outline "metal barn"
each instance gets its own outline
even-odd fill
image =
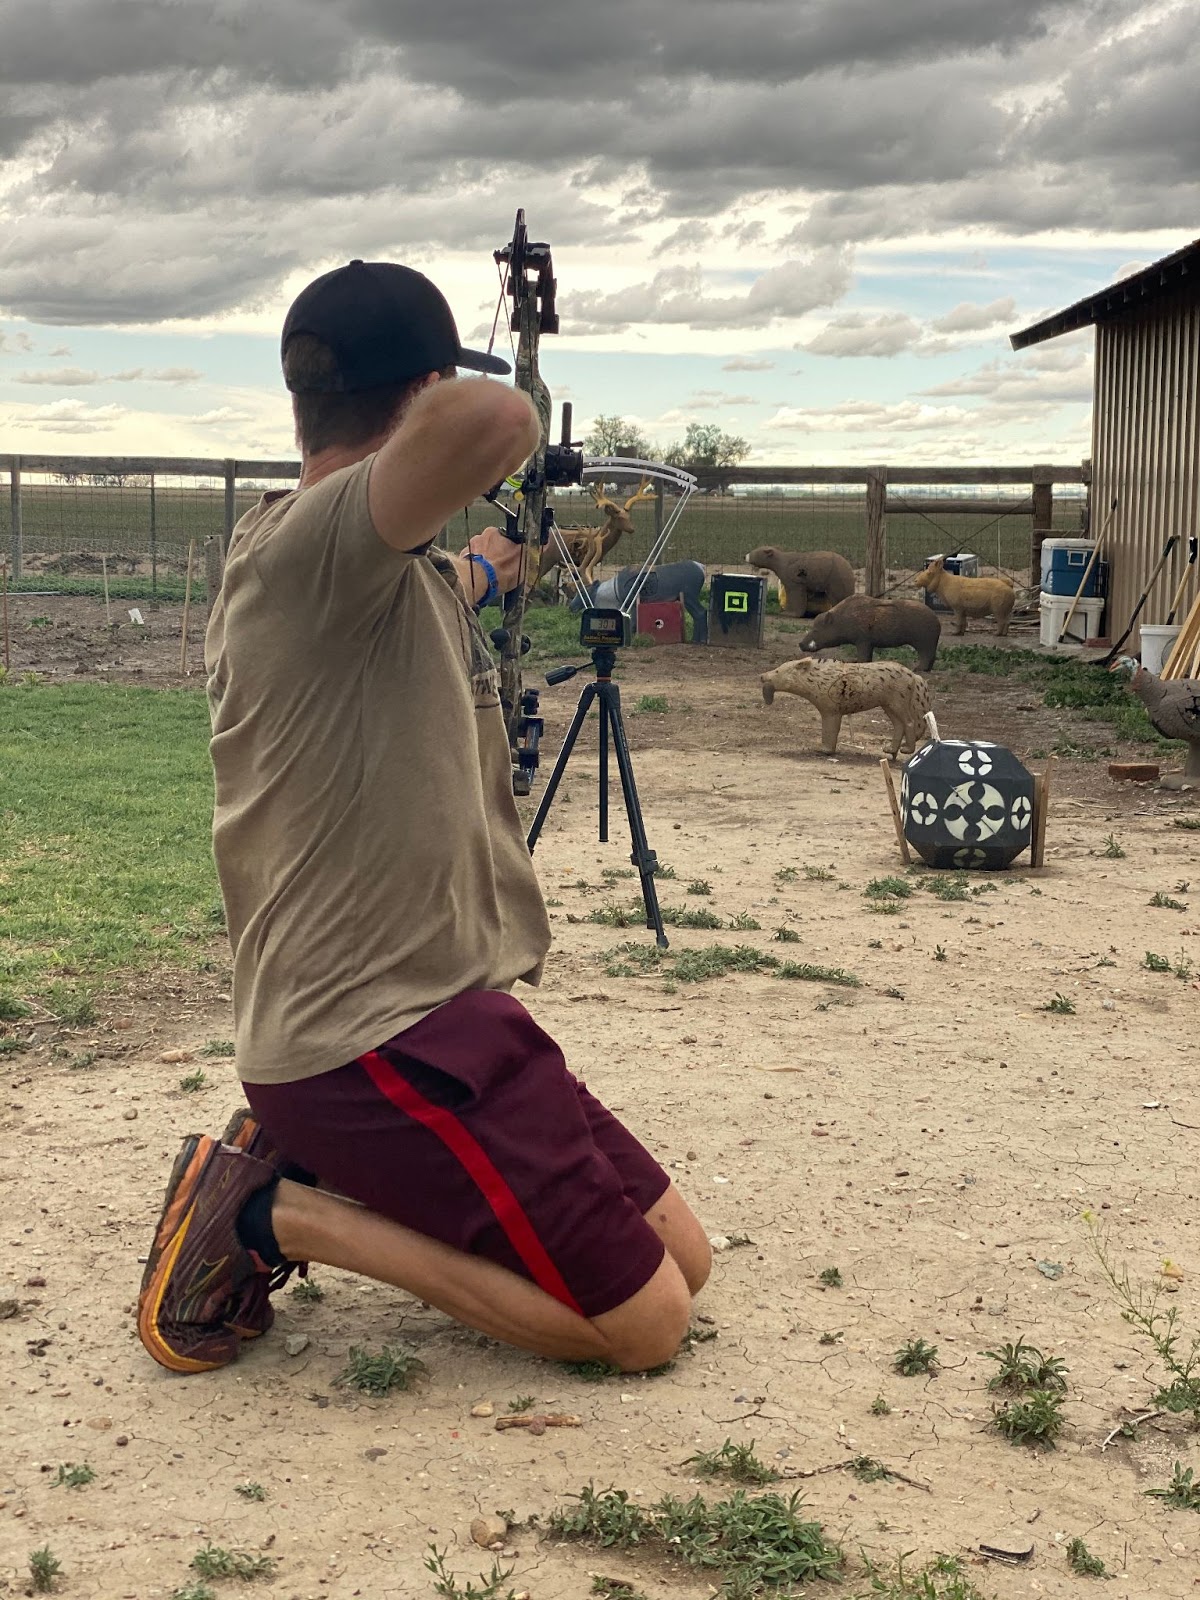
[[[1112,563],[1106,631],[1116,638],[1124,628],[1172,534],[1179,540],[1151,590],[1139,622],[1163,624],[1187,573],[1176,621],[1182,620],[1197,593],[1197,564],[1186,570],[1200,526],[1200,239],[1142,270],[1011,336],[1012,348],[1020,350],[1071,331],[1096,326],[1093,408],[1090,533],[1099,536],[1115,497],[1118,501],[1100,557]],[[1126,648],[1137,650],[1139,638],[1135,632]]]

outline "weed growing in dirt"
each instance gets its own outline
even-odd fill
[[[677,873],[673,866],[660,863],[655,868],[654,876],[661,879],[672,880],[677,878]]]
[[[559,1539],[587,1541],[608,1548],[666,1547],[663,1552],[722,1579],[722,1592],[730,1600],[748,1600],[767,1587],[785,1589],[814,1579],[833,1576],[843,1563],[840,1549],[826,1539],[820,1524],[802,1517],[800,1493],[787,1499],[772,1493],[751,1498],[740,1489],[727,1500],[710,1503],[698,1495],[686,1501],[670,1495],[646,1510],[632,1503],[626,1490],[609,1490],[598,1494],[590,1484],[580,1493],[576,1507],[555,1512],[550,1520],[550,1532]]]
[[[205,1072],[202,1068],[198,1068],[186,1075],[179,1080],[179,1089],[185,1093],[196,1093],[208,1086],[208,1080]]]
[[[866,897],[873,899],[904,899],[912,896],[914,891],[912,883],[903,878],[891,876],[870,880],[863,892]]]
[[[946,950],[939,944],[937,944],[932,959],[936,962],[944,962],[948,959]]]
[[[606,953],[603,958],[607,975],[617,977],[633,977],[654,972],[682,983],[700,982],[734,972],[750,972],[790,979],[829,983],[837,986],[854,988],[861,987],[862,980],[845,970],[803,963],[780,963],[776,958],[745,945],[733,946],[715,945],[707,948],[666,953],[654,946],[626,943]]]
[[[706,880],[693,880],[687,884],[686,891],[689,895],[700,896],[706,896],[712,893],[711,883]]]
[[[1148,1497],[1159,1499],[1174,1509],[1200,1511],[1200,1481],[1194,1480],[1194,1468],[1183,1468],[1181,1463],[1177,1461],[1174,1465],[1172,1480],[1166,1487],[1144,1491]]]
[[[714,1341],[718,1336],[718,1330],[711,1326],[693,1326],[688,1329],[681,1343],[681,1351],[690,1353],[695,1345]]]
[[[904,1001],[906,997],[903,991],[896,987],[892,986],[887,988],[883,992],[885,997]]]
[[[941,900],[946,902],[965,901],[970,898],[971,890],[964,878],[939,874],[922,881],[922,886]]]
[[[901,903],[894,900],[874,900],[869,904],[869,909],[872,913],[882,915],[899,915],[902,909]]]
[[[619,906],[613,903],[592,909],[585,920],[594,924],[625,928],[644,922],[645,910],[632,906]]]
[[[603,1600],[650,1600],[643,1591],[637,1590],[635,1586],[627,1581],[596,1573],[592,1578],[592,1584],[589,1593]]]
[[[291,1289],[292,1296],[302,1303],[316,1303],[323,1299],[324,1291],[311,1275],[307,1278],[299,1280]]]
[[[1060,1357],[1048,1357],[1040,1350],[1018,1337],[1017,1341],[1006,1343],[997,1349],[981,1352],[985,1357],[997,1363],[999,1369],[988,1382],[989,1391],[1066,1390],[1066,1365]]]
[[[1063,1424],[1061,1395],[1037,1389],[1025,1399],[1010,1401],[994,1413],[992,1426],[1012,1443],[1053,1447]]]
[[[878,1395],[872,1403],[869,1409],[872,1415],[879,1416],[889,1415],[891,1412],[891,1406],[883,1395]]]
[[[1188,909],[1186,904],[1159,890],[1153,894],[1148,903],[1151,907],[1171,909],[1184,912]]]
[[[1172,973],[1182,981],[1188,981],[1192,974],[1193,964],[1181,951],[1172,966]]]
[[[853,1600],[984,1600],[982,1593],[968,1578],[958,1557],[940,1555],[918,1572],[906,1572],[904,1556],[900,1558],[893,1569],[886,1572],[867,1559],[867,1569],[871,1582],[870,1590],[855,1596]]]
[[[529,1395],[520,1395],[509,1401],[507,1409],[510,1414],[519,1414],[530,1410],[535,1402],[535,1396]]]
[[[894,1370],[905,1376],[914,1376],[924,1374],[932,1374],[936,1369],[938,1348],[919,1338],[907,1342],[895,1352],[893,1360]]]
[[[9,1022],[21,1020],[30,1014],[30,1007],[9,990],[0,989],[0,1021]]]
[[[45,1002],[47,1007],[64,1026],[73,1028],[89,1026],[96,1021],[97,1014],[92,996],[89,992],[59,982],[51,984],[45,992]]]
[[[562,1366],[566,1372],[586,1382],[601,1382],[613,1377],[621,1375],[621,1368],[599,1360],[565,1361]]]
[[[1109,859],[1120,859],[1125,858],[1127,853],[1111,832],[1106,838],[1105,845],[1102,855]]]
[[[1064,1015],[1076,1015],[1076,1007],[1073,1001],[1057,992],[1052,999],[1039,1008],[1050,1013]]]
[[[198,1580],[189,1582],[172,1591],[171,1600],[218,1600],[217,1592],[208,1584]]]
[[[826,1331],[822,1332],[818,1340],[818,1344],[822,1346],[831,1346],[836,1345],[842,1336],[841,1330],[837,1331]]]
[[[640,713],[649,713],[666,714],[669,709],[669,703],[667,697],[652,695],[642,695],[635,704],[634,711]]]
[[[1067,1543],[1065,1552],[1068,1565],[1076,1575],[1103,1577],[1109,1576],[1104,1562],[1090,1552],[1082,1538],[1074,1537]]]
[[[1192,831],[1200,831],[1200,816],[1184,817],[1172,819],[1172,826],[1177,829]]]
[[[395,1389],[405,1390],[410,1388],[416,1377],[425,1370],[425,1364],[411,1352],[386,1345],[376,1354],[358,1347],[351,1347],[347,1365],[333,1381],[336,1386],[351,1387],[371,1396],[383,1396]]]
[[[701,1453],[685,1461],[682,1465],[692,1468],[695,1475],[704,1479],[723,1478],[733,1482],[759,1485],[778,1481],[780,1474],[753,1454],[754,1440],[747,1445],[736,1445],[727,1438],[719,1450]]]
[[[1158,972],[1169,972],[1171,968],[1171,963],[1168,958],[1151,951],[1146,951],[1142,964],[1148,970]]]
[[[776,942],[787,943],[797,943],[801,942],[801,935],[793,929],[785,926],[780,926],[774,933],[773,938]]]
[[[33,1588],[35,1592],[43,1593],[52,1591],[56,1580],[62,1573],[61,1563],[47,1545],[32,1552],[29,1557],[29,1566]]]
[[[730,920],[729,926],[731,930],[740,931],[761,931],[761,925],[755,918],[746,913],[739,913]]]
[[[800,876],[797,868],[793,866],[787,866],[776,871],[774,875],[775,881],[779,883],[786,883],[795,881]],[[810,870],[815,873],[822,869],[806,869],[806,876]]]
[[[446,1551],[439,1552],[436,1547],[430,1545],[431,1554],[423,1564],[434,1577],[434,1591],[445,1600],[515,1600],[515,1592],[505,1586],[513,1571],[513,1567],[503,1568],[495,1560],[488,1575],[479,1574],[479,1583],[468,1581],[462,1584],[445,1566]]]
[[[820,882],[834,881],[835,875],[832,871],[823,867],[808,865],[804,865],[803,874],[806,880]]]
[[[57,1475],[53,1482],[53,1486],[65,1486],[69,1488],[82,1488],[96,1479],[96,1471],[87,1463],[70,1465],[60,1464]]]
[[[1200,1427],[1200,1336],[1192,1336],[1186,1343],[1178,1325],[1178,1310],[1173,1306],[1166,1311],[1161,1308],[1162,1285],[1158,1283],[1151,1289],[1132,1283],[1126,1265],[1118,1267],[1111,1254],[1106,1236],[1093,1213],[1085,1212],[1083,1218],[1092,1250],[1121,1310],[1123,1319],[1149,1342],[1171,1381],[1154,1395],[1154,1404],[1177,1414],[1190,1412],[1194,1426]]]
[[[661,907],[660,911],[664,925],[711,929],[718,929],[723,926],[720,917],[706,907],[689,908]],[[644,923],[644,909],[639,915],[637,920]]]
[[[778,974],[781,978],[802,981],[824,982],[840,987],[857,988],[862,986],[862,980],[856,975],[843,969],[807,963],[799,963],[785,962],[778,970]]]
[[[23,1052],[29,1048],[28,1041],[14,1036],[2,1036],[0,1040],[0,1057]]]
[[[79,1071],[86,1070],[92,1066],[97,1059],[97,1053],[93,1051],[84,1051],[74,1055],[67,1061],[67,1068],[71,1071]]]
[[[218,1039],[209,1039],[201,1048],[200,1053],[204,1056],[209,1057],[232,1058],[235,1054],[235,1046],[233,1041]]]
[[[843,1279],[840,1269],[836,1266],[829,1266],[822,1270],[818,1276],[819,1282],[827,1287],[838,1288],[843,1287]]]
[[[276,1559],[265,1555],[254,1555],[245,1551],[224,1549],[210,1543],[202,1547],[192,1559],[191,1566],[203,1578],[235,1578],[246,1582],[269,1577],[275,1572]]]
[[[253,1481],[247,1481],[235,1485],[235,1493],[248,1501],[261,1502],[266,1501],[266,1491],[262,1485]]]

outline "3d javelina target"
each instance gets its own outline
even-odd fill
[[[904,836],[927,865],[942,868],[1004,869],[1033,842],[1035,778],[1007,748],[988,742],[949,739],[930,743],[914,754],[908,762],[901,782],[900,805]]]

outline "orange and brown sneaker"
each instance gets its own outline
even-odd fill
[[[308,1262],[293,1263],[274,1269],[268,1279],[259,1276],[249,1282],[239,1294],[230,1314],[229,1325],[244,1339],[256,1338],[269,1331],[275,1321],[269,1295],[285,1284],[295,1269],[302,1278],[308,1276]],[[283,1177],[311,1186],[317,1184],[314,1176],[286,1159],[248,1108],[242,1107],[232,1115],[221,1137],[222,1143],[269,1164]]]
[[[189,1135],[176,1159],[143,1277],[138,1303],[137,1326],[142,1344],[156,1361],[173,1372],[194,1373],[226,1365],[236,1357],[243,1334],[240,1325],[247,1305],[253,1305],[270,1280],[270,1268],[240,1243],[236,1218],[250,1197],[277,1180],[276,1168],[242,1151],[229,1148],[207,1135]]]

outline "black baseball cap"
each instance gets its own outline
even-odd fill
[[[448,302],[432,282],[414,269],[391,263],[368,263],[357,259],[314,280],[300,293],[288,312],[282,333],[281,355],[294,335],[307,333],[323,342],[333,353],[338,371],[330,377],[302,385],[307,392],[355,392],[392,386],[450,366],[499,375],[509,374],[512,368],[501,358],[462,347]]]

